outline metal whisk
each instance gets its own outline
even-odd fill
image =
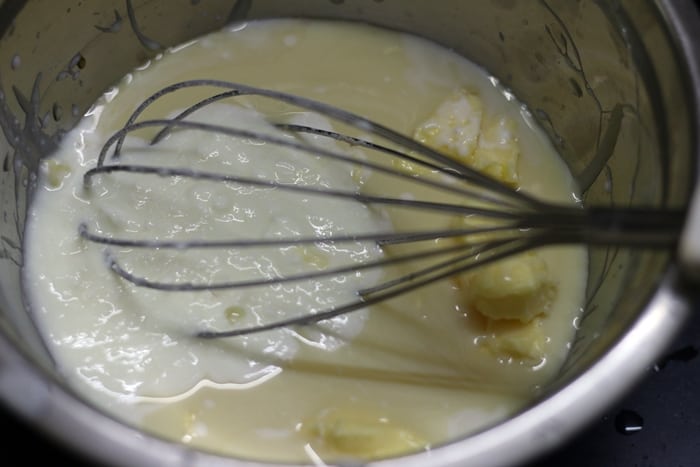
[[[490,178],[410,138],[360,116],[316,101],[280,92],[217,80],[189,80],[163,88],[144,101],[133,113],[123,127],[104,143],[95,167],[84,173],[84,185],[89,190],[95,177],[122,172],[167,177],[183,177],[220,183],[232,183],[315,196],[332,197],[373,205],[474,217],[481,222],[450,229],[427,227],[421,230],[365,232],[359,234],[265,239],[245,238],[222,241],[203,239],[181,241],[116,238],[91,231],[85,223],[79,226],[79,234],[86,240],[114,247],[154,249],[231,248],[276,247],[292,245],[337,244],[370,240],[386,248],[396,245],[432,245],[428,248],[404,248],[397,254],[365,263],[269,278],[217,283],[154,282],[124,268],[117,257],[109,251],[105,254],[110,269],[122,278],[139,286],[169,291],[187,291],[229,289],[290,282],[351,273],[359,269],[377,268],[400,264],[409,272],[358,292],[356,300],[324,311],[266,324],[220,332],[201,332],[200,337],[230,337],[289,326],[315,323],[377,303],[497,260],[538,247],[560,244],[611,245],[651,248],[672,248],[678,242],[686,210],[576,206],[565,206],[542,201]],[[129,133],[146,128],[159,129],[151,144],[155,145],[172,131],[196,130],[224,134],[302,151],[343,164],[350,164],[444,193],[448,201],[385,196],[357,191],[280,183],[276,181],[184,168],[129,164],[120,161],[125,139]],[[328,138],[339,143],[338,148],[348,145],[362,148],[365,158],[358,158],[348,151],[311,144],[305,138],[287,138],[224,124],[220,125],[199,122],[190,117],[197,111],[216,102],[244,96],[256,96],[322,115],[349,129],[353,128],[359,132],[357,136],[288,123],[270,122],[282,133]],[[144,111],[160,98],[190,88],[213,88],[218,90],[211,97],[198,101],[173,118],[139,120]],[[435,176],[423,177],[397,169],[397,161],[421,168]],[[445,245],[435,240],[451,238],[462,241]]]

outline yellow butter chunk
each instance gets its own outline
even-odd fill
[[[529,322],[538,316],[547,314],[551,303],[556,293],[556,285],[549,276],[546,263],[534,252],[528,252],[523,254],[501,260],[478,269],[467,276],[466,285],[467,302],[470,309],[474,309],[486,317],[495,320],[517,320],[524,323]]]
[[[324,411],[309,424],[309,433],[314,439],[311,444],[318,443],[321,448],[343,455],[347,455],[362,458],[376,458],[394,455],[425,448],[427,443],[411,432],[396,425],[385,417],[355,409],[333,409]]]
[[[55,160],[47,160],[45,163],[44,170],[46,171],[47,177],[48,186],[52,188],[59,188],[62,186],[64,179],[71,174],[71,168],[66,164],[64,164]]]
[[[526,324],[515,322],[511,322],[503,325],[503,323],[493,322],[488,326],[492,331],[479,340],[480,344],[497,357],[509,360],[514,359],[532,362],[539,362],[545,355],[545,347],[547,339],[540,325],[540,321],[536,319]]]
[[[246,315],[246,310],[242,307],[237,305],[233,305],[228,307],[223,311],[227,320],[233,324],[238,324]]]
[[[417,128],[414,136],[416,140],[432,148],[459,159],[464,159],[473,153],[477,146],[481,129],[483,114],[483,104],[480,98],[476,95],[460,89],[452,94],[448,99],[441,104],[430,118]]]
[[[484,115],[483,103],[478,95],[460,89],[447,98],[428,119],[417,128],[414,134],[416,140],[500,181],[514,187],[518,185],[517,163],[520,151],[513,120],[505,116],[489,118]]]
[[[488,122],[484,121],[476,150],[466,159],[468,165],[512,187],[516,187],[518,183],[517,164],[520,150],[515,133],[514,121],[506,117],[500,117]]]

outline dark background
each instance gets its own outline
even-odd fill
[[[700,347],[700,307],[696,306],[694,315],[666,356],[659,360],[655,368],[650,369],[643,382],[583,433],[554,453],[528,467],[700,467],[700,359],[698,355]]]

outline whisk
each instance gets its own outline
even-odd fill
[[[264,324],[225,331],[203,331],[198,334],[202,338],[231,337],[296,325],[309,325],[366,307],[498,260],[539,247],[563,244],[598,245],[670,249],[678,243],[686,214],[684,209],[585,206],[563,205],[543,201],[491,178],[411,138],[353,113],[313,100],[281,92],[224,81],[203,79],[180,82],[161,89],[140,104],[122,127],[104,143],[95,166],[84,174],[84,186],[89,190],[95,177],[119,173],[141,174],[162,177],[182,177],[219,183],[230,183],[303,194],[352,200],[364,204],[479,218],[480,222],[447,229],[429,227],[413,231],[383,231],[266,239],[259,238],[170,240],[118,238],[93,231],[85,224],[79,225],[79,235],[86,240],[108,246],[105,256],[109,268],[121,278],[138,286],[174,292],[241,288],[284,283],[352,273],[358,270],[401,264],[408,272],[357,292],[356,300],[314,313]],[[445,193],[448,201],[387,196],[325,187],[300,185],[227,173],[202,171],[191,168],[155,166],[120,162],[126,136],[145,127],[159,130],[149,144],[156,145],[171,132],[195,130],[223,134],[301,151],[339,163],[362,168]],[[152,281],[124,268],[108,247],[152,249],[247,248],[299,245],[340,244],[360,241],[375,242],[382,247],[431,244],[430,248],[404,248],[398,254],[362,263],[270,278],[214,283]],[[357,130],[358,135],[290,123],[270,121],[272,125],[285,134],[308,135],[337,142],[335,146],[313,144],[301,137],[289,138],[225,124],[215,125],[190,118],[195,112],[221,100],[245,97],[255,96],[318,114],[339,123],[344,128]],[[189,88],[216,89],[214,94],[191,105],[172,118],[141,119],[144,111],[165,96]],[[402,162],[436,176],[425,177],[399,169]],[[341,148],[347,147],[362,147],[363,158]],[[436,240],[458,238],[462,241],[445,245]]]

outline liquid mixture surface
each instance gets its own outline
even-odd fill
[[[208,340],[195,336],[199,330],[218,331],[316,312],[357,299],[357,291],[380,283],[389,270],[367,270],[328,279],[236,290],[165,292],[137,286],[116,276],[105,262],[105,247],[80,238],[79,227],[123,238],[175,239],[278,238],[285,235],[342,234],[443,225],[447,228],[474,223],[474,219],[410,212],[324,197],[284,195],[270,188],[131,174],[98,176],[86,187],[82,175],[95,165],[102,146],[149,94],[176,81],[200,78],[227,80],[299,94],[355,112],[412,137],[515,188],[544,199],[576,204],[576,187],[565,166],[523,106],[483,70],[451,52],[418,38],[361,25],[291,20],[269,20],[220,31],[171,50],[127,75],[98,101],[45,164],[28,220],[24,277],[32,311],[61,370],[80,393],[112,415],[146,431],[216,453],[270,461],[314,462],[341,458],[374,458],[424,450],[483,428],[525,407],[555,373],[566,355],[584,299],[587,251],[576,246],[536,250],[422,288],[416,292],[311,326],[300,326],[245,336]],[[412,183],[395,181],[361,166],[342,169],[322,159],[247,138],[178,130],[156,145],[148,145],[148,132],[129,135],[118,162],[234,173],[297,185],[413,197],[425,190]],[[399,247],[382,248],[370,240],[346,245],[319,244],[252,251],[236,248],[217,250],[161,250],[115,247],[106,248],[127,269],[154,281],[211,283],[230,279],[261,278],[390,258]],[[219,103],[191,116],[192,120],[276,133],[268,119],[332,129],[336,124],[315,113],[268,107],[246,98]],[[191,90],[150,108],[143,118],[168,118],[213,90]],[[421,178],[424,169],[396,161],[396,169]],[[346,146],[308,136],[316,145],[348,152]],[[460,238],[439,241],[460,245]]]

